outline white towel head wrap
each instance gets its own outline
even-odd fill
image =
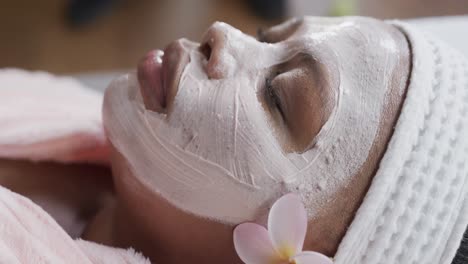
[[[451,263],[468,223],[468,138],[468,62],[464,56],[446,45],[430,38],[406,24],[398,22],[392,22],[406,34],[409,40],[412,52],[412,69],[407,95],[393,135],[366,197],[340,246],[335,259],[336,264],[349,264],[438,263],[442,264]]]

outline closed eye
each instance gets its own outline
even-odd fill
[[[266,101],[268,102],[271,107],[275,107],[277,111],[278,110],[284,120],[285,116],[282,107],[281,103],[281,99],[279,98],[278,94],[274,88],[272,82],[272,78],[266,78],[265,83]]]
[[[261,28],[258,28],[257,31],[256,37],[259,42],[266,42],[265,29]]]
[[[289,148],[297,152],[305,151],[310,146],[313,140],[328,119],[335,105],[336,99],[336,92],[339,82],[335,82],[332,78],[328,67],[319,60],[313,54],[306,51],[300,51],[286,61],[271,67],[266,74],[266,78],[264,79],[262,95],[265,108],[269,114],[272,121],[278,131],[282,131],[279,136],[287,144]]]

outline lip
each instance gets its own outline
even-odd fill
[[[189,52],[196,44],[185,39],[179,39],[169,44],[163,51],[159,50],[153,50],[146,54],[139,62],[137,72],[140,89],[146,109],[166,114],[171,107],[178,90],[178,86],[180,81],[181,76],[185,67],[190,61]]]
[[[137,68],[137,73],[138,81],[140,85],[140,90],[145,106],[147,109],[159,112],[163,110],[165,105],[165,87],[163,86],[162,71],[162,57],[164,54],[164,52],[160,50],[154,50],[147,53],[140,61]]]

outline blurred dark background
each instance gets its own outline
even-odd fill
[[[205,30],[211,23],[218,20],[226,22],[250,34],[255,34],[258,28],[274,25],[289,17],[308,14],[320,16],[335,15],[362,15],[380,18],[412,18],[417,17],[468,14],[468,0],[343,0],[330,1],[324,0],[156,0],[21,0],[12,1],[0,0],[0,67],[18,67],[33,70],[46,70],[54,73],[65,74],[84,72],[99,72],[132,68],[145,51],[155,48],[162,48],[173,39],[185,37],[198,41]]]

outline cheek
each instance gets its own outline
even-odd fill
[[[287,160],[277,140],[273,135],[272,128],[267,121],[267,116],[257,96],[256,85],[249,76],[238,76],[234,79],[225,79],[216,81],[210,80],[201,81],[187,75],[182,79],[178,94],[175,99],[174,107],[168,118],[168,128],[164,133],[165,141],[181,147],[183,150],[220,166],[230,173],[234,179],[246,184],[262,186],[269,185],[279,181],[281,176],[291,174],[292,167],[287,164]],[[161,135],[162,129],[154,132]]]

